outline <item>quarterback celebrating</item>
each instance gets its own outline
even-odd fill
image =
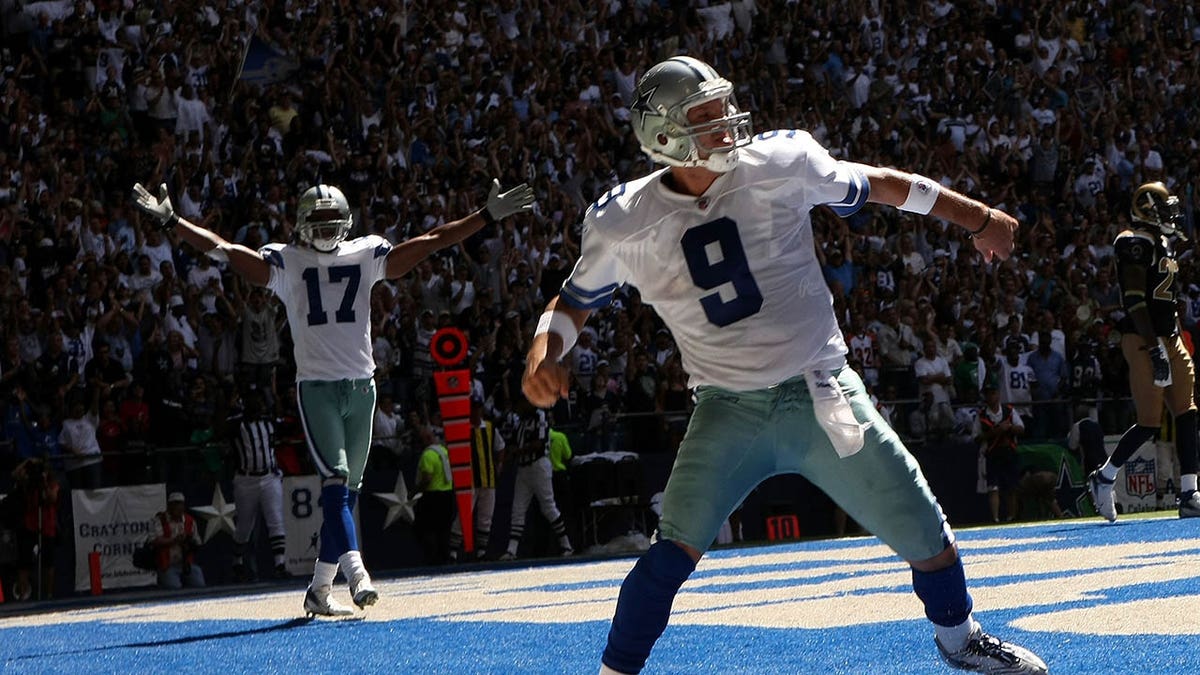
[[[1123,434],[1112,454],[1102,467],[1089,476],[1089,489],[1097,511],[1110,522],[1117,519],[1112,487],[1119,469],[1147,441],[1158,436],[1164,399],[1176,423],[1176,447],[1181,471],[1179,517],[1200,517],[1200,496],[1197,492],[1197,471],[1200,465],[1197,455],[1197,409],[1193,396],[1194,373],[1193,361],[1181,339],[1177,317],[1176,274],[1178,267],[1170,246],[1170,237],[1183,236],[1177,228],[1182,216],[1178,198],[1170,194],[1162,182],[1142,184],[1134,192],[1131,208],[1133,227],[1118,234],[1114,244],[1125,316],[1120,323],[1122,353],[1128,365],[1130,389],[1136,413],[1136,423]]]
[[[352,515],[368,457],[376,395],[370,329],[370,291],[377,280],[400,278],[433,252],[461,242],[486,224],[532,208],[533,192],[525,183],[502,194],[498,181],[494,181],[485,208],[462,219],[445,224],[393,247],[384,237],[372,235],[346,240],[354,224],[350,206],[340,189],[322,184],[308,189],[298,200],[294,243],[269,243],[258,251],[226,241],[218,235],[181,218],[173,208],[164,184],[157,199],[140,184],[133,186],[137,205],[201,252],[228,261],[234,270],[254,285],[270,288],[284,303],[294,343],[298,400],[311,454],[323,478],[320,551],[303,605],[309,615],[341,616],[353,611],[332,598],[331,588],[339,567],[347,580],[353,602],[360,608],[376,603],[378,595],[362,562]]]
[[[952,533],[915,460],[872,405],[859,377],[846,364],[846,349],[813,247],[810,209],[822,203],[847,216],[871,201],[939,217],[968,228],[985,260],[1010,255],[1016,220],[918,175],[836,160],[804,130],[779,130],[751,136],[749,115],[736,107],[732,84],[707,64],[689,57],[674,57],[652,67],[639,81],[630,120],[643,152],[668,167],[614,188],[586,211],[580,260],[558,295],[548,303],[527,356],[522,388],[533,403],[547,408],[567,392],[567,372],[560,363],[593,309],[606,305],[620,284],[635,284],[645,302],[653,304],[676,338],[698,400],[665,490],[657,539],[623,581],[602,661],[601,673],[639,673],[667,623],[673,599],[731,511],[763,479],[779,473],[800,473],[829,494],[850,516],[874,533],[912,565],[913,587],[934,627],[936,646],[952,666],[985,672],[1044,673],[1047,666],[1031,652],[986,634],[972,616],[972,604]]]

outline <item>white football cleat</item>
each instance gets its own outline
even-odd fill
[[[311,587],[307,590],[304,602],[304,609],[308,617],[318,616],[328,616],[332,617],[349,616],[353,614],[353,610],[333,599],[331,586]]]
[[[1189,493],[1185,493],[1180,496],[1179,507],[1179,517],[1183,518],[1200,517],[1200,492],[1196,491],[1192,491]]]
[[[958,669],[987,673],[1021,675],[1046,675],[1049,667],[1037,656],[1027,649],[1001,640],[984,632],[981,628],[976,628],[962,649],[953,653],[948,651],[935,636],[935,641],[942,657],[948,665]]]
[[[350,591],[354,604],[361,609],[375,604],[378,599],[378,594],[371,581],[370,577],[365,573],[358,576],[350,582]]]
[[[1097,469],[1088,476],[1088,489],[1097,512],[1110,522],[1115,522],[1117,518],[1114,500],[1114,481],[1107,481]]]

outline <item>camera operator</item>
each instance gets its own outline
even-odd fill
[[[173,492],[167,498],[167,510],[158,514],[162,532],[155,542],[158,552],[158,585],[163,588],[177,589],[184,587],[204,587],[205,581],[201,568],[195,564],[194,553],[201,543],[193,517],[186,512],[185,498],[181,492]]]
[[[44,460],[31,457],[21,462],[12,472],[13,490],[4,500],[3,512],[6,523],[14,532],[17,545],[17,578],[13,588],[13,599],[20,601],[38,599],[53,597],[54,565],[54,554],[57,547],[59,482]]]

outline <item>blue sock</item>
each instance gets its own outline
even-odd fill
[[[622,673],[638,673],[643,668],[653,646],[666,627],[674,598],[679,588],[695,568],[695,563],[683,549],[670,541],[658,541],[644,554],[623,582],[602,660],[605,665]]]
[[[324,520],[322,526],[320,548],[318,559],[322,561],[336,564],[340,556],[347,551],[357,549],[357,539],[355,526],[350,510],[351,494],[345,484],[326,484],[322,489],[322,509]]]
[[[959,626],[969,618],[973,607],[973,601],[967,589],[963,567],[959,558],[951,566],[934,572],[923,572],[913,568],[913,590],[925,606],[926,617],[936,625],[947,627]]]

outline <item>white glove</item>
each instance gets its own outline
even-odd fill
[[[533,189],[527,184],[523,183],[504,193],[500,193],[500,185],[498,179],[494,179],[487,201],[486,208],[492,219],[497,221],[519,212],[531,210],[534,199]]]
[[[134,187],[134,194],[137,206],[146,213],[156,218],[161,228],[166,229],[178,222],[178,217],[175,213],[165,183],[160,184],[159,195],[157,199],[138,182]]]

